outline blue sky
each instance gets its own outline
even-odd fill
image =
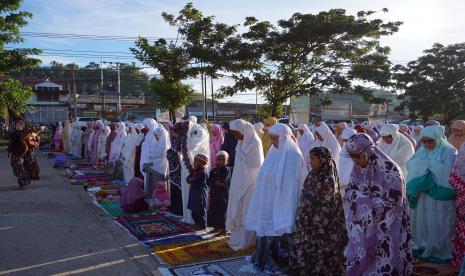
[[[379,10],[386,7],[390,11],[385,14],[380,13],[378,17],[387,20],[397,20],[405,22],[398,33],[381,41],[392,48],[391,60],[396,63],[404,63],[421,55],[422,50],[431,47],[436,41],[444,44],[464,42],[465,17],[462,13],[465,9],[465,1],[461,0],[323,0],[290,0],[286,1],[272,0],[229,0],[198,0],[193,4],[206,15],[215,15],[218,21],[230,24],[241,24],[246,16],[255,16],[261,20],[269,20],[273,22],[283,18],[289,18],[294,12],[313,13],[334,8],[345,8],[350,14],[362,10]],[[23,31],[36,32],[133,36],[174,37],[176,33],[174,28],[167,25],[160,16],[161,12],[177,13],[188,1],[168,0],[25,0],[22,9],[32,12],[34,16],[30,23]],[[26,42],[14,47],[33,47],[62,50],[80,50],[127,52],[118,55],[130,55],[128,48],[133,46],[133,42],[58,39],[26,37]],[[83,65],[91,61],[99,62],[99,58],[86,58],[45,56],[41,58],[45,64],[55,60],[65,63],[74,62]],[[235,100],[245,102],[255,102],[255,95],[233,97],[226,100]],[[188,80],[196,89],[200,84],[200,80]]]

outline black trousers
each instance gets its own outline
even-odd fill
[[[201,229],[205,229],[206,227],[206,213],[203,209],[202,211],[192,211],[192,217],[195,223],[195,225]]]

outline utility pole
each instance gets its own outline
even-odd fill
[[[121,90],[120,73],[120,66],[119,59],[118,57],[116,65],[117,67],[117,82],[118,80],[117,87],[118,100],[117,105],[117,115],[118,119],[122,119],[120,118],[121,114]]]
[[[204,81],[205,95],[205,108],[206,120],[208,123],[208,105],[207,94],[208,96],[207,89],[207,76],[205,73],[204,77]]]
[[[102,99],[102,104],[101,108],[102,114],[102,119],[106,119],[105,112],[105,98],[103,88],[104,83],[103,78],[103,58],[102,56],[100,65],[101,71],[101,87],[100,91]]]
[[[211,76],[211,96],[212,112],[212,123],[215,123],[215,114],[214,97],[214,93],[213,80],[213,76]]]
[[[73,79],[73,84],[74,100],[74,117],[77,117],[78,113],[77,112],[77,96],[76,87],[75,72],[75,68],[73,67],[72,75]]]
[[[204,75],[205,74],[201,73],[201,85],[203,101],[203,119],[206,120],[206,115],[207,117],[206,111],[207,113],[206,102],[206,95],[204,87]]]
[[[256,92],[255,95],[256,93],[256,97],[255,110],[256,108],[255,120],[258,121],[258,91],[256,88]]]

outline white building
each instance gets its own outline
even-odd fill
[[[48,123],[63,121],[69,118],[69,100],[70,94],[69,90],[63,89],[62,85],[52,82],[48,79],[44,82],[36,84],[33,87],[34,96],[28,101],[28,106],[25,113],[25,119],[35,122]]]

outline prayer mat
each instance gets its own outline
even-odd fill
[[[413,275],[416,276],[429,276],[433,275],[436,276],[454,276],[458,274],[458,272],[452,264],[446,263],[441,264],[433,263],[427,263],[419,261],[418,261],[414,263],[414,271]]]
[[[141,215],[137,217],[127,217],[115,218],[114,220],[121,224],[125,228],[136,237],[140,241],[178,235],[184,233],[193,232],[193,229],[187,225],[180,222],[172,218],[166,216],[162,214],[153,214],[151,215]]]
[[[97,174],[102,175],[104,174],[102,170],[94,168],[82,168],[80,167],[78,171],[85,175],[93,175]]]
[[[203,237],[199,235],[195,234],[183,234],[177,236],[164,238],[153,240],[149,240],[143,241],[143,243],[146,247],[151,249],[154,247],[160,247],[165,246],[176,247],[190,244],[203,240]]]
[[[234,259],[218,261],[197,264],[180,266],[171,268],[159,268],[160,272],[164,275],[189,276],[194,275],[210,275],[239,276],[249,276],[253,275],[260,276],[270,275],[265,272],[255,271],[251,273],[249,272],[242,272],[241,269],[251,265],[245,258],[236,258]]]
[[[102,209],[112,217],[117,217],[132,216],[136,216],[142,214],[151,214],[154,212],[148,211],[133,213],[124,213],[122,209],[121,210],[120,205],[118,201],[111,201],[109,202],[100,202],[99,204]]]
[[[163,261],[171,265],[181,265],[188,264],[233,258],[251,255],[255,248],[244,250],[235,251],[228,246],[227,242],[228,240],[225,236],[213,239],[200,241],[195,243],[182,246],[169,246],[171,245],[153,246],[152,251]]]

